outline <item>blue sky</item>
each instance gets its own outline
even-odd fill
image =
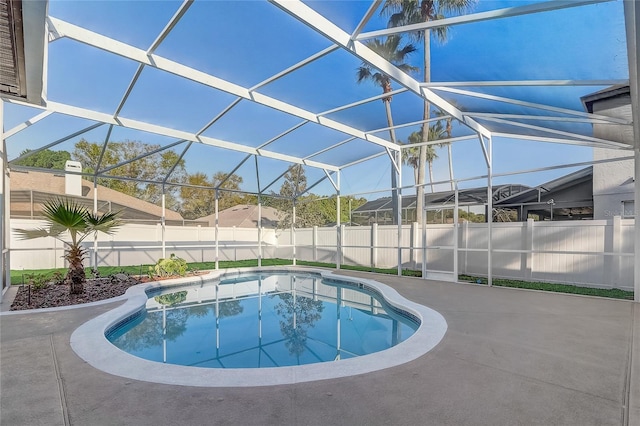
[[[568,79],[627,79],[628,75],[621,1],[452,27],[447,44],[432,44],[433,81]],[[248,88],[293,64],[329,46],[329,42],[268,3],[259,1],[197,1],[158,49],[157,54]],[[112,114],[135,72],[137,63],[64,38],[50,44],[48,99]],[[233,96],[146,66],[120,115],[194,133],[234,100]],[[316,113],[380,94],[380,89],[371,83],[355,84],[355,73],[360,61],[341,49],[258,90]],[[181,3],[173,1],[86,1],[51,0],[50,15],[146,50]],[[244,100],[203,135],[256,147],[299,123],[301,119]],[[499,173],[591,160],[591,148],[499,138],[494,141],[494,173]],[[562,88],[529,87],[471,88],[486,93],[582,111],[579,97],[603,88],[593,86]],[[8,140],[9,158],[14,158],[22,149],[39,147],[92,124],[84,120],[53,115]],[[274,151],[304,156],[349,136],[308,123],[268,147]],[[342,194],[389,188],[391,167],[385,156],[344,170],[342,177]],[[185,157],[189,172],[230,172],[245,154],[194,145]],[[370,4],[364,1],[315,1],[306,3],[347,31],[352,31]],[[487,173],[478,141],[454,142],[452,147],[455,178],[466,178]],[[377,101],[329,116],[366,131],[386,127],[383,102]],[[468,111],[547,114],[542,111],[438,92]],[[411,93],[396,95],[391,103],[396,125],[421,119],[421,100]],[[378,147],[357,141],[315,158],[319,161],[347,163],[364,155],[380,152]],[[174,142],[171,138],[123,129],[115,129],[111,140],[129,139],[164,145]],[[573,170],[497,178],[496,184],[509,182],[536,185]],[[32,117],[38,112],[25,107],[5,106],[5,130]],[[274,179],[288,166],[282,162],[260,158],[261,186]],[[447,149],[439,149],[434,165],[434,180],[448,179]],[[254,161],[249,161],[237,172],[244,177],[243,190],[256,191]],[[479,1],[474,12],[535,3],[522,1]],[[106,125],[82,136],[91,141],[101,141],[106,133]],[[384,28],[386,18],[376,15],[364,31]],[[315,193],[330,194],[334,189],[327,181],[313,189]],[[309,184],[322,177],[324,172],[307,168]],[[404,167],[403,185],[413,184],[412,169]],[[78,137],[54,148],[72,151]],[[418,128],[410,127],[397,131],[400,141]],[[454,136],[471,134],[468,129],[455,124]],[[592,128],[582,125],[570,129],[588,135]],[[416,66],[422,62],[420,49],[410,59]],[[460,186],[484,186],[486,181],[472,181]]]

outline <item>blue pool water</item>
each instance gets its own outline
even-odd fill
[[[172,364],[216,368],[260,368],[311,364],[355,357],[384,350],[405,340],[414,333],[419,325],[410,316],[390,307],[373,292],[363,289],[361,285],[345,281],[325,280],[316,273],[278,273],[243,274],[217,281],[194,284],[187,287],[176,287],[149,295],[146,311],[107,333],[107,338],[119,348],[133,355],[149,360]]]

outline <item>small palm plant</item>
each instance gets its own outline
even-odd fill
[[[71,200],[59,198],[46,202],[43,206],[43,213],[48,223],[46,227],[29,230],[16,228],[15,232],[23,239],[31,239],[43,237],[53,237],[63,242],[66,248],[65,257],[69,265],[69,269],[65,278],[64,282],[70,285],[70,294],[79,294],[83,292],[86,279],[83,263],[87,251],[81,244],[88,236],[103,232],[111,235],[121,223],[117,213],[108,212],[101,215],[94,214],[86,207]]]

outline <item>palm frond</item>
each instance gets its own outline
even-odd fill
[[[381,10],[380,15],[388,17],[387,27],[389,28],[413,24],[425,21],[424,20],[421,15],[421,10],[419,2],[416,0],[386,0]],[[409,39],[416,42],[421,41],[424,34],[424,31],[416,31],[408,34]]]
[[[96,231],[103,232],[109,234],[113,234],[122,224],[120,217],[120,212],[108,212],[100,215],[98,214],[89,213],[86,218],[87,225],[91,230]]]
[[[415,72],[417,72],[421,69],[420,68],[413,66],[409,64],[402,64],[397,67],[402,71],[408,74]]]
[[[467,12],[474,7],[477,2],[476,0],[439,0],[438,8],[441,13],[461,15]]]
[[[44,228],[28,229],[23,229],[17,228],[19,229],[13,229],[13,231],[18,237],[21,240],[33,239],[38,238],[49,237],[53,236],[49,229]]]
[[[67,199],[54,199],[46,202],[43,206],[43,214],[47,220],[53,224],[57,224],[67,229],[71,232],[82,232],[86,229],[85,217],[86,207]]]
[[[108,212],[100,215],[89,212],[87,212],[85,217],[86,225],[86,231],[79,238],[78,242],[81,242],[89,236],[99,232],[105,233],[109,235],[114,233],[122,224],[119,218],[120,212]]]
[[[388,16],[387,28],[389,28],[414,24],[442,19],[454,15],[463,15],[472,9],[478,0],[426,0],[421,1],[415,0],[386,0],[381,10],[381,15]],[[449,34],[448,27],[439,27],[431,30],[438,42],[443,43],[447,41]],[[425,31],[415,31],[408,34],[409,38],[414,41],[421,41],[425,34]]]
[[[426,155],[427,163],[431,164],[434,160],[438,158],[438,157],[437,153],[432,145],[427,145],[426,148]]]
[[[401,37],[397,35],[392,35],[383,40],[379,39],[372,39],[365,42],[365,45],[381,57],[394,65],[404,72],[409,73],[419,70],[418,68],[404,62],[409,54],[413,53],[417,49],[409,42],[400,48]],[[383,89],[383,94],[391,90],[390,77],[386,74],[374,69],[367,63],[364,62],[357,70],[357,82],[359,83],[365,80],[373,81]],[[390,97],[383,100],[390,101]]]
[[[357,70],[357,82],[360,83],[363,81],[371,79],[372,74],[371,71],[370,67],[366,66],[362,65],[364,66],[360,66]]]
[[[449,35],[449,28],[447,27],[438,27],[432,30],[437,40],[440,44],[444,44],[448,41]]]
[[[410,43],[406,43],[403,47],[396,51],[395,56],[394,54],[394,59],[400,62],[404,60],[406,56],[416,51],[417,50],[415,46]]]

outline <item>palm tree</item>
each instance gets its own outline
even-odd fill
[[[413,72],[419,69],[405,62],[406,58],[416,50],[414,44],[408,43],[401,46],[401,37],[397,35],[387,37],[383,42],[379,39],[373,39],[365,42],[366,46],[399,69],[405,72]],[[357,71],[357,82],[372,81],[382,88],[383,95],[392,91],[390,76],[374,69],[367,63],[363,62]],[[382,99],[385,106],[387,121],[391,140],[394,144],[397,143],[394,129],[390,103],[393,96],[387,96]],[[397,195],[397,180],[396,175],[393,171],[391,174],[391,183],[393,190],[392,202],[393,216],[393,224],[397,223],[398,210]]]
[[[433,163],[438,156],[433,145],[425,145],[427,146],[405,148],[403,151],[403,163],[414,168],[414,175],[417,185],[418,171],[420,164],[420,151],[423,147],[426,154],[426,162],[428,166],[429,174],[431,185],[431,192],[434,193],[433,176]],[[428,140],[434,141],[445,138],[445,129],[440,121],[438,121],[429,127],[429,133]],[[410,134],[408,138],[408,144],[412,144],[421,143],[423,140],[422,129],[419,130]],[[417,209],[416,212],[422,211]]]
[[[388,27],[393,27],[412,24],[432,21],[445,18],[445,14],[461,14],[467,11],[475,4],[476,0],[386,0],[382,10],[383,14],[389,15]],[[431,82],[431,62],[430,58],[431,44],[431,29],[412,33],[412,37],[416,40],[422,40],[424,49],[424,83]],[[424,167],[427,162],[427,148],[420,150],[420,166],[418,170],[419,183],[423,185],[425,173]],[[448,27],[439,27],[434,29],[434,33],[437,39],[442,42],[446,41],[448,34]],[[423,207],[424,190],[423,186],[419,186],[417,191],[418,197],[417,206],[419,212]],[[430,117],[430,104],[425,99],[423,114],[423,120],[427,121]],[[425,121],[422,127],[423,136],[428,136],[428,125]]]
[[[442,147],[446,146],[447,148],[449,167],[449,174],[450,180],[451,190],[454,190],[454,179],[452,159],[452,151],[451,142],[446,142],[439,145]],[[445,131],[447,139],[451,139],[452,135],[452,117],[442,110],[438,109],[435,114],[436,116],[441,117],[446,117],[445,121],[446,123]]]
[[[16,233],[23,239],[30,239],[42,237],[53,237],[63,242],[66,248],[65,257],[70,267],[65,278],[65,283],[70,285],[70,294],[79,294],[83,292],[86,279],[83,263],[87,251],[81,244],[85,238],[98,232],[112,234],[121,223],[117,213],[108,212],[101,215],[91,213],[88,208],[68,199],[54,199],[45,203],[43,207],[43,214],[47,223],[47,227],[32,230],[16,229]],[[63,238],[63,234],[69,237],[71,241],[67,241]]]
[[[427,140],[432,141],[440,140],[445,138],[445,131],[441,122],[437,121],[435,125],[429,126],[429,132]],[[434,188],[433,184],[434,180],[433,175],[433,162],[437,156],[433,147],[431,150],[434,154],[430,154],[430,149],[425,150],[427,151],[426,160],[428,165],[430,182],[431,182],[431,190],[433,194]],[[431,148],[431,145],[426,146]],[[441,146],[441,144],[438,145]]]

